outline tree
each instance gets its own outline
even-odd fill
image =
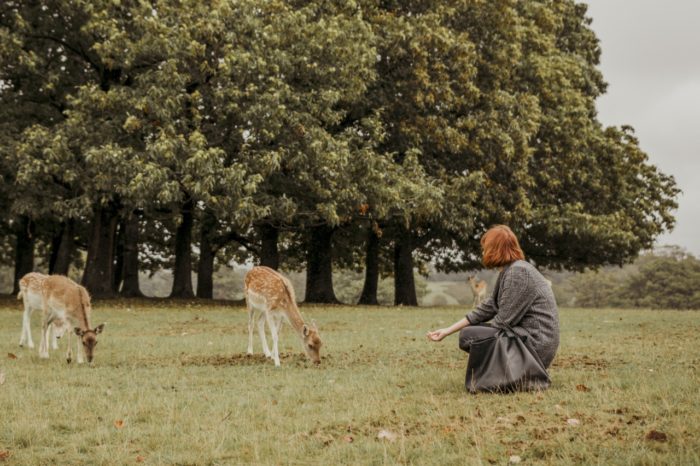
[[[379,107],[387,134],[380,149],[394,155],[395,162],[400,165],[413,156],[424,175],[422,192],[437,194],[419,207],[411,206],[386,219],[388,236],[394,243],[395,304],[415,305],[417,301],[413,276],[416,257],[430,256],[435,252],[455,249],[454,237],[470,239],[478,223],[480,209],[495,217],[499,211],[519,206],[523,190],[513,193],[488,189],[498,184],[486,184],[488,173],[497,173],[515,184],[522,177],[528,137],[533,131],[532,99],[510,94],[503,87],[509,85],[510,69],[518,63],[515,13],[506,2],[490,2],[471,5],[455,2],[437,4],[426,2],[388,2],[380,6],[366,5],[368,18],[378,35],[378,81],[370,90],[368,101]],[[487,204],[483,192],[491,193],[494,200]]]
[[[12,213],[0,226],[13,239],[0,245],[4,259],[14,261],[18,276],[47,255],[50,270],[66,270],[78,249],[88,250],[83,281],[94,295],[139,294],[138,271],[173,268],[172,297],[193,297],[192,269],[197,264],[197,296],[213,297],[216,266],[234,258],[295,270],[306,264],[306,301],[335,303],[332,268],[366,269],[362,303],[377,303],[379,278],[393,272],[395,304],[417,305],[415,272],[427,271],[431,262],[441,271],[464,270],[478,266],[480,234],[493,223],[508,223],[520,237],[528,257],[541,267],[580,269],[627,262],[673,224],[676,182],[649,164],[630,128],[604,128],[597,120],[594,101],[606,88],[598,67],[600,51],[584,7],[571,0],[403,2],[240,1],[236,2],[134,2],[55,0],[47,2],[5,2],[0,7],[0,158],[0,205]]]
[[[624,303],[636,307],[646,307],[656,309],[700,309],[700,294],[698,286],[700,282],[700,261],[692,255],[678,249],[672,249],[668,251],[660,251],[641,263],[637,272],[628,277],[620,288],[620,296]]]
[[[371,10],[370,21],[380,32],[378,84],[372,102],[383,102],[384,127],[389,128],[383,149],[400,154],[415,150],[426,175],[441,185],[446,193],[441,203],[431,206],[431,217],[413,219],[406,230],[398,229],[395,238],[397,303],[415,303],[410,282],[412,259],[435,260],[438,270],[462,270],[479,266],[480,236],[492,223],[509,223],[520,237],[527,256],[541,266],[571,269],[628,262],[663,231],[672,227],[677,190],[674,180],[652,167],[628,128],[603,128],[596,118],[594,101],[606,88],[597,67],[601,50],[585,16],[586,7],[569,0],[513,2],[503,1],[476,3],[444,2],[438,5],[427,2],[390,2]]]
[[[247,159],[251,166],[259,166],[262,161],[272,161],[273,167],[264,166],[253,171],[262,174],[264,179],[255,196],[257,205],[264,207],[265,213],[253,223],[264,241],[265,262],[278,265],[275,242],[281,231],[288,231],[302,246],[299,254],[306,263],[307,277],[306,302],[336,302],[332,286],[333,237],[339,226],[350,222],[359,205],[365,202],[373,186],[381,186],[385,167],[391,162],[373,152],[378,125],[372,114],[344,125],[344,120],[357,101],[363,97],[368,83],[373,77],[376,54],[372,46],[371,32],[353,4],[329,4],[325,2],[273,3],[256,7],[267,14],[246,15],[236,37],[241,50],[224,63],[232,75],[239,77],[239,85],[226,88],[242,117]]]
[[[60,89],[62,118],[52,125],[39,122],[23,131],[18,152],[18,179],[23,186],[47,185],[55,188],[51,211],[67,218],[91,216],[92,231],[88,245],[88,257],[83,281],[96,296],[114,293],[115,241],[120,216],[129,219],[135,210],[149,208],[168,210],[180,216],[175,235],[175,274],[173,296],[192,296],[190,272],[192,230],[198,202],[214,204],[218,200],[223,210],[234,206],[245,213],[245,193],[254,189],[255,182],[221,145],[212,144],[207,137],[207,98],[213,95],[199,90],[218,70],[220,55],[206,53],[207,45],[221,46],[224,29],[199,2],[191,2],[191,8],[163,3],[156,8],[145,4],[123,5],[111,2],[96,5],[79,1],[69,9],[66,2],[55,2],[40,13],[35,6],[11,4],[12,20],[8,20],[17,41],[40,57],[27,68],[39,90],[54,86]],[[44,72],[39,65],[59,63],[57,74],[65,83]],[[17,205],[18,210],[35,211],[38,202]],[[11,76],[11,83],[23,83],[17,76]],[[40,201],[46,202],[47,193],[42,193]],[[219,100],[214,109],[224,106]]]
[[[559,1],[550,6],[537,2],[522,3],[521,10],[526,20],[550,39],[545,42],[531,37],[526,41],[527,50],[538,50],[522,66],[522,85],[535,90],[541,111],[539,127],[536,135],[533,156],[529,163],[532,181],[528,186],[528,194],[532,207],[531,214],[518,226],[522,243],[529,257],[542,266],[580,270],[605,264],[621,265],[635,258],[639,251],[651,248],[656,237],[674,225],[672,212],[677,206],[675,199],[679,192],[672,177],[660,173],[641,150],[631,128],[603,128],[596,118],[595,99],[604,92],[606,86],[598,69],[600,48],[586,16],[586,6],[570,1]]]

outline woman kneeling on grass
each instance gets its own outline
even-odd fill
[[[459,347],[468,353],[472,342],[494,336],[502,329],[510,327],[514,333],[526,338],[546,368],[551,364],[559,344],[559,325],[558,312],[554,296],[550,285],[534,266],[524,260],[524,254],[515,235],[507,226],[497,225],[488,230],[481,239],[483,263],[487,268],[498,268],[500,272],[492,295],[464,318],[449,327],[429,332],[426,336],[431,340],[437,342],[460,330]],[[492,319],[491,325],[485,323]]]

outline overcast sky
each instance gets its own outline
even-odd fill
[[[598,100],[599,119],[606,125],[628,124],[634,127],[642,148],[648,153],[650,160],[664,172],[673,175],[682,191],[676,216],[677,222],[674,231],[659,238],[659,244],[678,244],[700,257],[700,0],[585,0],[589,7],[588,14],[593,20],[592,27],[600,40],[602,51],[601,69],[608,84],[608,93]]]

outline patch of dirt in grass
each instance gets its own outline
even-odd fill
[[[208,355],[182,356],[179,363],[184,366],[247,366],[262,365],[266,364],[273,365],[273,361],[261,354],[256,354],[250,355],[246,353],[237,353],[229,355]],[[282,365],[300,367],[312,365],[305,355],[300,353],[296,354],[288,353],[280,353],[280,360]]]
[[[602,370],[607,368],[613,363],[609,360],[592,358],[587,355],[572,355],[568,356],[557,356],[553,362],[551,367],[560,368],[573,368],[577,369],[586,368],[592,368],[596,370]]]

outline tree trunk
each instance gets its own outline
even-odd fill
[[[378,301],[377,297],[379,277],[379,251],[380,241],[379,237],[370,226],[367,242],[366,253],[365,279],[363,289],[358,304],[365,305],[378,305]]]
[[[200,256],[198,265],[197,286],[197,297],[205,299],[213,299],[213,278],[216,250],[212,242],[212,235],[215,233],[217,220],[213,214],[207,212],[202,220],[200,235]]]
[[[97,208],[94,213],[91,232],[88,242],[86,265],[82,279],[82,283],[94,297],[113,297],[115,239],[118,217],[117,208],[110,206]]]
[[[62,224],[61,231],[52,241],[51,257],[49,264],[49,274],[54,274],[67,275],[71,264],[72,258],[75,248],[75,240],[74,238],[75,222],[72,218]]]
[[[13,294],[19,293],[19,280],[26,274],[33,271],[34,265],[34,246],[35,242],[34,235],[34,224],[27,216],[20,216],[15,226],[15,234],[16,238],[15,249],[15,265],[13,289]]]
[[[115,259],[113,277],[113,284],[112,289],[115,294],[119,294],[123,278],[124,258],[124,219],[121,219],[118,223],[115,242]]]
[[[194,203],[190,198],[182,205],[181,222],[176,231],[175,244],[175,255],[174,276],[173,285],[170,297],[177,298],[194,298],[192,280],[191,251]]]
[[[305,302],[310,303],[339,303],[334,293],[332,278],[332,242],[333,228],[326,226],[319,227],[311,227],[309,241],[307,245],[307,276]]]
[[[280,260],[278,246],[279,231],[276,227],[266,224],[264,224],[259,227],[261,238],[260,265],[269,267],[276,270],[279,268],[279,262]]]
[[[63,222],[60,226],[60,230],[56,234],[52,236],[50,246],[48,266],[48,275],[54,274],[55,265],[63,235],[64,227]]]
[[[122,275],[123,281],[120,294],[125,297],[142,297],[143,295],[139,286],[139,259],[138,255],[139,233],[139,218],[137,214],[133,213],[123,220],[123,270]]]
[[[395,305],[417,306],[417,300],[414,277],[412,251],[413,253],[413,242],[410,232],[405,231],[396,239],[394,261],[395,295]]]

